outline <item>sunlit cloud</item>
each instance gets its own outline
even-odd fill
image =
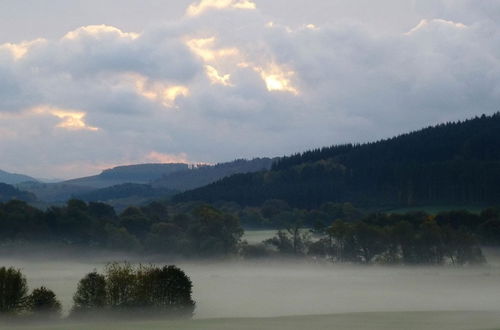
[[[404,34],[409,35],[410,35],[414,33],[427,27],[432,24],[439,24],[452,27],[454,28],[463,29],[468,27],[465,24],[457,22],[450,21],[442,19],[434,19],[430,20],[426,19],[423,19],[413,28],[409,31]]]
[[[298,89],[293,86],[292,80],[295,72],[290,70],[286,70],[282,68],[276,64],[272,64],[264,68],[256,66],[254,69],[256,71],[260,74],[266,85],[268,91],[273,92],[273,91],[288,92],[294,95],[298,95],[299,93]]]
[[[86,113],[82,111],[69,109],[64,109],[48,106],[38,106],[30,109],[29,113],[40,114],[48,114],[56,117],[60,119],[60,123],[56,125],[56,127],[65,129],[70,130],[84,130],[95,131],[99,130],[99,128],[87,125],[85,121]]]
[[[254,2],[246,0],[201,0],[200,2],[192,4],[188,7],[186,14],[189,16],[197,16],[203,13],[208,10],[215,9],[219,9],[217,10],[231,8],[238,9],[251,10],[256,9],[256,5]]]
[[[161,153],[156,151],[151,151],[146,157],[146,161],[150,162],[159,163],[189,163],[188,157],[186,153],[172,154],[165,153]]]
[[[207,38],[191,39],[186,41],[186,45],[191,49],[191,51],[200,57],[206,62],[210,62],[218,59],[230,56],[236,56],[241,52],[236,48],[224,48],[216,49],[215,46],[216,37]]]
[[[69,40],[74,40],[80,37],[85,36],[92,36],[97,37],[101,35],[112,34],[117,36],[121,38],[124,38],[132,40],[136,39],[141,36],[139,33],[129,32],[125,32],[113,26],[105,25],[91,25],[87,26],[84,26],[72,31],[68,32],[63,38]]]
[[[214,84],[219,84],[225,86],[231,86],[230,79],[230,74],[221,75],[215,68],[209,65],[205,66],[207,76],[213,85]]]
[[[176,106],[175,101],[180,97],[186,97],[189,95],[189,91],[188,87],[180,85],[170,85],[162,82],[156,81],[152,81],[146,77],[138,74],[132,74],[128,76],[131,77],[135,80],[135,87],[138,94],[152,101],[160,103],[163,106],[167,108],[172,108]]]
[[[0,50],[6,50],[10,52],[14,59],[15,60],[19,60],[23,58],[28,52],[30,48],[37,44],[44,43],[47,41],[43,38],[39,38],[31,41],[27,41],[19,43],[9,43],[1,44],[0,46]]]

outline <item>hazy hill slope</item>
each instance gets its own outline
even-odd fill
[[[22,182],[33,181],[37,181],[37,180],[29,176],[20,174],[16,174],[7,172],[0,170],[0,181],[1,183],[12,184],[17,184]]]
[[[326,201],[349,202],[365,207],[426,205],[435,204],[491,204],[500,202],[500,113],[492,116],[484,116],[466,121],[439,125],[385,140],[359,145],[342,145],[313,150],[283,158],[274,164],[272,170],[249,174],[238,174],[201,188],[186,192],[175,197],[176,201],[199,200],[210,201],[225,200],[237,202],[244,205],[259,204],[268,199],[282,199],[297,207],[314,207]]]
[[[120,166],[105,170],[99,175],[69,180],[62,183],[69,185],[83,186],[95,188],[103,188],[126,183],[132,183],[145,184],[160,178],[165,175],[188,169],[188,164],[179,163],[177,164],[140,164],[136,165]]]
[[[28,192],[19,190],[16,188],[10,185],[2,183],[0,183],[0,202],[3,202],[8,201],[13,199],[17,199],[29,202],[36,200],[36,197],[32,194]]]
[[[236,160],[231,162],[214,165],[207,165],[192,167],[186,164],[145,164],[116,167],[105,171],[98,175],[75,179],[57,183],[23,183],[20,187],[37,195],[39,199],[48,202],[63,202],[72,197],[80,198],[90,201],[104,201],[112,204],[118,200],[133,204],[139,203],[152,198],[162,198],[170,196],[176,192],[199,187],[216,181],[224,177],[237,173],[245,173],[258,171],[271,168],[274,159],[266,158],[260,158],[251,160]]]
[[[188,170],[173,173],[165,175],[160,179],[153,182],[153,186],[159,188],[164,188],[181,191],[200,187],[209,184],[227,176],[239,173],[247,173],[270,169],[275,159],[267,158],[258,158],[250,160],[239,159],[231,162],[221,163],[214,165],[207,165],[195,167]]]

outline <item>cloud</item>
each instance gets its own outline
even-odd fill
[[[256,9],[256,4],[251,1],[245,0],[202,0],[197,3],[195,3],[189,6],[186,12],[187,16],[197,16],[202,14],[206,11],[212,9],[236,9],[251,10]]]
[[[29,110],[29,112],[38,115],[43,115],[48,114],[56,117],[60,119],[60,122],[56,126],[57,128],[61,128],[69,130],[82,130],[97,131],[98,129],[97,127],[89,126],[85,121],[86,113],[82,111],[75,110],[69,109],[62,109],[49,106],[39,106]]]
[[[158,163],[190,163],[190,162],[186,153],[174,154],[170,154],[160,153],[155,151],[151,151],[146,157],[147,160],[151,162]]]
[[[169,161],[219,162],[241,157],[276,156],[337,143],[371,141],[443,121],[462,119],[479,114],[497,111],[500,100],[500,33],[488,12],[496,9],[493,2],[471,10],[472,2],[461,0],[457,3],[442,1],[418,9],[422,16],[419,24],[405,30],[375,32],[358,21],[335,21],[323,25],[308,21],[300,24],[266,23],[273,20],[247,1],[199,1],[188,9],[192,14],[164,24],[146,27],[139,31],[128,31],[109,25],[90,25],[61,33],[61,38],[36,38],[32,41],[0,44],[0,168],[40,176],[76,176],[109,165]]]

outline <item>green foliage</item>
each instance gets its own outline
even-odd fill
[[[0,315],[16,314],[20,312],[25,306],[28,290],[26,279],[19,269],[0,267]]]
[[[60,318],[61,314],[61,303],[58,301],[54,292],[42,286],[42,287],[33,290],[33,291],[27,300],[27,308],[30,313],[34,316],[38,318]]]

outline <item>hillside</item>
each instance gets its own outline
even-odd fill
[[[32,194],[28,192],[19,190],[12,186],[7,184],[1,183],[0,184],[0,202],[3,202],[15,199],[31,202],[36,200],[36,197]]]
[[[265,169],[270,169],[274,160],[269,158],[258,158],[251,160],[237,160],[230,162],[213,165],[200,165],[191,167],[187,164],[144,164],[115,167],[104,171],[100,175],[79,178],[57,183],[26,182],[18,185],[19,188],[32,192],[41,200],[47,202],[63,202],[73,197],[81,198],[90,201],[101,201],[113,204],[115,206],[119,204],[140,204],[151,199],[168,197],[177,192],[200,187],[236,173],[246,173],[259,171]]]
[[[59,202],[63,202],[73,197],[89,194],[97,190],[130,183],[141,185],[148,184],[154,180],[160,178],[164,175],[188,169],[188,164],[139,164],[137,165],[120,166],[105,170],[98,175],[80,178],[54,183],[26,182],[16,185],[21,189],[28,191],[36,195],[42,201],[50,203]],[[128,197],[136,196],[135,194]]]
[[[182,171],[165,175],[161,178],[153,182],[153,186],[159,188],[164,188],[181,191],[197,188],[214,182],[228,176],[239,173],[247,173],[270,169],[273,163],[277,159],[265,158],[255,158],[257,159],[247,160],[241,159],[230,162],[215,164],[217,165],[204,165],[195,167]]]
[[[125,183],[130,183],[145,184],[158,179],[163,176],[188,169],[188,164],[179,163],[177,164],[140,164],[136,165],[120,166],[105,170],[99,175],[69,180],[62,182],[67,185],[91,187],[97,189],[109,187]]]
[[[282,199],[295,207],[315,207],[326,201],[350,202],[363,207],[403,207],[419,205],[436,205],[491,204],[500,203],[500,113],[490,116],[484,116],[460,122],[442,124],[381,141],[358,145],[349,144],[322,148],[282,158],[274,164],[271,170],[250,174],[239,174],[221,180],[213,184],[178,195],[173,199],[178,201],[201,200],[211,202],[222,200],[238,202],[243,205],[257,205],[269,199]]]
[[[37,180],[29,176],[20,174],[16,174],[7,172],[0,170],[0,183],[11,184],[17,184],[23,182],[33,181],[37,181]]]

